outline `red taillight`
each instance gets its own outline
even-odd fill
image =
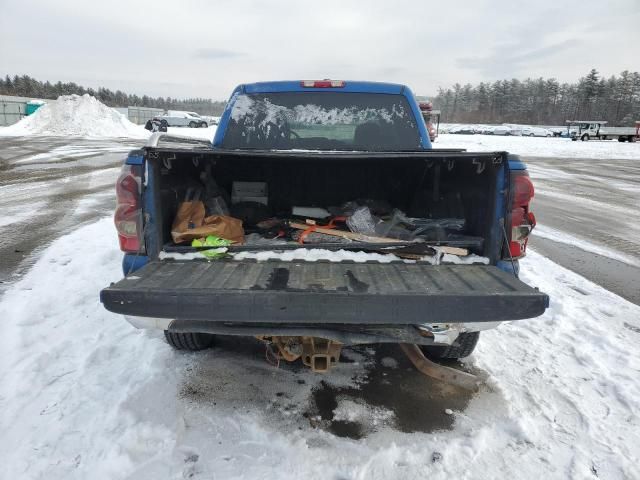
[[[513,179],[512,188],[513,188],[512,205],[514,208],[528,206],[529,203],[534,196],[534,188],[527,171],[523,170],[512,173],[512,181]]]
[[[142,217],[141,194],[140,190],[141,186],[141,177],[142,167],[137,165],[124,165],[121,174],[116,183],[116,194],[117,202],[114,220],[119,240],[121,251],[129,253],[144,253],[144,248],[142,237]]]
[[[301,86],[307,88],[341,88],[346,85],[345,81],[337,80],[305,80],[301,82]]]
[[[530,203],[534,195],[534,188],[528,173],[526,170],[517,170],[511,172],[511,205],[510,224],[509,253],[512,258],[518,258],[525,255],[529,234],[536,224],[535,216],[529,211]]]

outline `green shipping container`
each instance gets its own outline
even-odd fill
[[[26,108],[25,112],[27,116],[32,114],[39,108],[43,105],[43,103],[29,102],[26,104]]]

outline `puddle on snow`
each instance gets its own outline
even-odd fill
[[[333,386],[328,379],[312,390],[312,402],[305,415],[312,419],[321,418],[329,431],[339,436],[354,438],[360,438],[382,426],[390,426],[403,432],[430,432],[454,427],[454,416],[445,411],[464,411],[473,396],[471,392],[434,380],[418,372],[397,346],[390,344],[384,344],[362,349],[367,355],[374,348],[373,358],[374,362],[367,370],[367,376],[356,385],[344,386]],[[335,412],[343,402],[359,404],[373,412],[371,415],[355,415],[355,419],[335,419]],[[375,412],[388,412],[391,414],[382,418]],[[364,417],[364,421],[359,419],[358,416]]]
[[[266,362],[264,346],[254,338],[220,337],[215,348],[209,351],[191,354],[192,362],[190,369],[180,388],[179,397],[189,405],[189,411],[208,417],[233,414],[255,416],[281,430],[323,429],[337,436],[355,439],[361,439],[380,429],[389,428],[404,432],[429,432],[454,428],[455,415],[450,413],[465,411],[474,394],[437,381],[418,373],[399,348],[391,344],[345,348],[339,365],[327,374],[315,374],[298,362],[291,363],[281,362],[279,369]]]

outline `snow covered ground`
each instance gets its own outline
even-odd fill
[[[517,478],[637,478],[640,451],[640,309],[532,252],[522,264],[523,280],[551,294],[551,308],[539,319],[515,322],[483,334],[476,352],[469,360],[473,369],[486,378],[485,387],[466,404],[458,408],[461,392],[443,390],[443,405],[426,401],[412,406],[413,414],[449,419],[446,408],[452,409],[452,428],[425,432],[402,429],[399,412],[360,398],[339,395],[330,415],[313,413],[318,391],[328,388],[366,389],[376,358],[372,348],[345,351],[350,363],[343,363],[327,377],[287,366],[278,369],[266,363],[253,343],[224,344],[201,354],[174,353],[158,334],[138,331],[99,305],[98,290],[121,277],[115,233],[110,219],[102,219],[53,242],[26,276],[9,288],[0,300],[2,362],[0,366],[0,456],[3,460],[3,478],[81,478],[104,479],[213,478],[229,479],[282,478],[386,479]],[[357,440],[335,436],[326,425],[332,419],[358,425],[363,437]],[[391,380],[405,366],[399,353],[385,356],[376,367]],[[392,387],[402,394],[410,367]]]
[[[511,153],[536,157],[607,159],[640,159],[640,142],[632,143],[612,141],[572,141],[566,138],[558,138],[482,135],[440,134],[434,143],[434,148],[462,148],[479,151],[507,151]]]
[[[551,294],[551,308],[539,319],[510,323],[483,334],[477,349],[466,363],[486,381],[483,389],[472,397],[419,376],[397,349],[386,347],[346,349],[346,360],[326,377],[286,364],[277,369],[264,361],[264,350],[255,342],[222,340],[213,350],[192,355],[173,352],[159,333],[134,330],[121,318],[104,310],[98,300],[99,289],[121,278],[120,255],[111,219],[89,220],[110,210],[119,156],[136,142],[130,140],[53,142],[43,135],[76,135],[34,128],[17,133],[39,138],[11,143],[5,138],[0,156],[12,149],[0,186],[7,205],[0,218],[1,240],[16,242],[16,232],[43,231],[35,239],[40,243],[75,228],[42,251],[27,244],[36,259],[30,271],[0,293],[1,332],[0,393],[0,478],[151,478],[330,478],[334,479],[443,478],[640,478],[640,308],[533,252],[522,262],[522,280]],[[528,164],[540,197],[563,210],[549,210],[562,225],[548,225],[542,215],[537,232],[545,238],[638,266],[637,244],[621,242],[638,228],[633,223],[638,200],[636,159],[640,159],[640,144],[609,142],[576,142],[553,138],[441,135],[434,146],[487,150],[507,150],[528,157],[547,157]],[[172,134],[212,139],[216,127],[205,129],[169,129]],[[585,226],[584,231],[559,229],[572,221]],[[570,168],[549,161],[554,157],[571,159]],[[97,133],[115,133],[117,118]],[[145,139],[149,132],[135,125],[134,138]],[[63,227],[49,231],[39,224],[57,222]],[[596,223],[609,237],[592,237]],[[96,131],[78,131],[77,135],[91,137]],[[55,212],[63,219],[45,218]]]
[[[545,225],[537,225],[535,229],[535,237],[543,238],[570,245],[581,250],[610,258],[629,265],[640,267],[640,260],[632,256],[622,253],[614,248],[602,246],[577,237]]]

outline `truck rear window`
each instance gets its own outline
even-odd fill
[[[409,151],[420,149],[420,138],[414,115],[405,97],[397,94],[384,94],[325,92],[287,92],[238,95],[233,106],[229,123],[221,147],[230,149],[303,150],[374,151]]]

